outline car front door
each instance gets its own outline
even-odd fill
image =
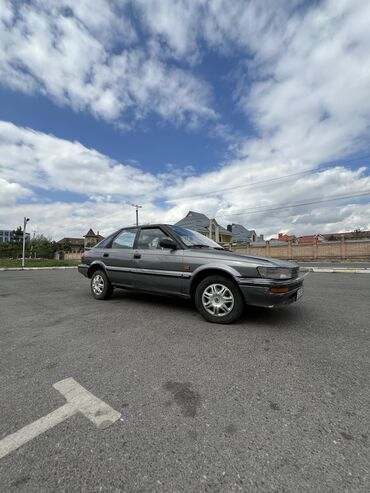
[[[173,249],[163,248],[159,245],[162,238],[170,238],[170,235],[163,229],[159,227],[142,227],[139,232],[134,253],[133,287],[142,290],[167,294],[179,294],[182,292],[183,270],[183,249]]]
[[[110,248],[104,249],[102,256],[110,279],[112,283],[125,287],[132,287],[132,271],[134,260],[134,247],[135,239],[137,234],[138,228],[128,228],[121,231],[113,240]]]

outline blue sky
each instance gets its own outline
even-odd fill
[[[370,161],[369,32],[370,6],[361,1],[281,2],[234,1],[182,0],[151,0],[96,2],[63,0],[57,3],[50,0],[21,2],[0,1],[0,228],[15,228],[25,215],[31,217],[31,229],[56,239],[68,235],[82,236],[90,227],[106,234],[135,220],[131,202],[143,204],[142,222],[177,222],[190,208],[216,218],[224,225],[236,221],[267,235],[282,231],[299,234],[370,228],[369,196],[361,196],[296,208],[278,209],[282,205],[370,191],[369,165]],[[259,207],[262,212],[248,213]]]
[[[220,162],[228,149],[228,144],[224,140],[213,137],[203,128],[201,132],[181,129],[173,125],[161,122],[159,118],[150,117],[140,124],[132,131],[123,130],[113,125],[97,119],[87,112],[77,113],[67,107],[59,107],[43,96],[36,95],[32,97],[5,89],[0,90],[1,111],[3,118],[19,125],[33,128],[46,133],[50,133],[66,140],[77,140],[87,147],[93,148],[121,162],[132,163],[156,173],[166,171],[166,164],[173,163],[183,166],[191,165],[201,172],[213,167],[215,162]]]

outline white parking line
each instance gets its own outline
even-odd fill
[[[65,420],[76,413],[76,409],[71,404],[67,403],[66,404],[47,415],[4,438],[0,443],[0,458],[2,458],[34,438]]]
[[[96,397],[79,384],[72,378],[67,378],[53,385],[54,388],[65,396],[67,403],[45,416],[6,437],[0,441],[0,459],[49,429],[64,421],[68,418],[79,412],[84,415],[100,429],[105,429],[119,419],[121,414],[116,411],[104,402]]]

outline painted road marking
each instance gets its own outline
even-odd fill
[[[82,413],[87,418],[91,421],[100,429],[105,429],[119,419],[121,414],[116,411],[104,402],[93,395],[72,378],[68,378],[54,384],[53,387],[61,393],[66,399],[67,403],[45,416],[6,437],[0,441],[0,459],[49,429],[64,421],[68,418],[78,413]]]

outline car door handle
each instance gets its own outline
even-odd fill
[[[140,259],[141,258],[141,254],[139,253],[134,253],[134,259]]]
[[[103,257],[109,257],[109,253],[103,253]]]

